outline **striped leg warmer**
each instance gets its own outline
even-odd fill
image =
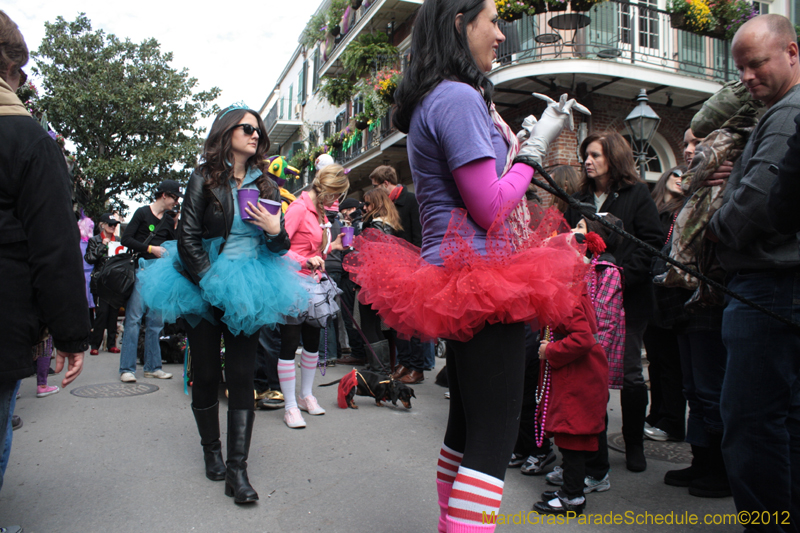
[[[447,520],[447,533],[471,533],[481,531],[493,531],[495,519],[492,515],[499,512],[502,496],[504,481],[478,471],[460,466],[457,473],[450,496]]]
[[[455,451],[443,444],[442,445],[438,461],[436,486],[437,484],[438,502],[440,509],[440,516],[438,526],[438,533],[446,533],[446,518],[448,510],[448,504],[453,484],[464,454]]]

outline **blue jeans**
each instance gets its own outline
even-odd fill
[[[423,356],[424,366],[426,370],[433,370],[435,366],[435,345],[431,341],[426,343],[422,343],[422,350]]]
[[[684,394],[689,406],[689,415],[685,441],[691,444],[707,448],[712,445],[710,435],[723,433],[723,424],[720,412],[720,399],[726,366],[726,350],[722,340],[720,331],[692,331],[678,334],[678,339]]]
[[[140,291],[140,284],[137,273],[137,279],[132,294],[125,307],[125,315],[124,330],[120,358],[120,374],[126,372],[135,373],[136,369],[138,343],[140,326],[143,318],[145,318],[144,371],[151,372],[161,369],[161,352],[159,342],[159,337],[163,327],[163,321],[155,312],[146,312]]]
[[[800,336],[786,325],[736,300],[730,300],[723,316],[722,338],[727,350],[727,367],[722,388],[721,413],[724,426],[722,449],[737,510],[768,512],[779,518],[788,510],[791,514],[791,525],[783,527],[785,531],[797,531],[800,524]],[[800,321],[800,273],[774,271],[735,275],[728,285],[731,290],[795,322]],[[751,531],[777,531],[773,521],[771,527],[749,525]]]
[[[13,432],[11,420],[14,411],[16,400],[16,395],[20,385],[21,381],[0,382],[0,429],[0,464],[0,489],[2,489],[4,473],[5,473],[9,458],[12,441],[12,432]]]

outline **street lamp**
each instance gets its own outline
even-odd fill
[[[634,151],[637,157],[638,161],[640,176],[644,182],[645,176],[648,148],[661,119],[648,104],[648,99],[646,89],[641,89],[640,93],[637,99],[639,103],[630,113],[626,118],[624,122],[632,142]]]

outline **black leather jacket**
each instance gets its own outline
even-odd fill
[[[204,187],[205,177],[196,169],[189,180],[181,210],[181,219],[178,229],[178,250],[185,267],[185,275],[197,284],[210,266],[209,258],[202,245],[203,240],[219,237],[227,238],[232,227],[234,216],[234,204],[231,187],[227,186],[210,189]],[[290,249],[290,240],[284,226],[283,214],[281,214],[281,229],[279,234],[272,238],[265,234],[267,241],[267,248],[274,253],[284,253]],[[280,195],[277,185],[271,199],[280,202]]]
[[[371,219],[370,221],[364,224],[363,229],[373,228],[378,230],[387,235],[393,236],[397,236],[397,231],[390,225],[382,220]]]
[[[108,258],[108,244],[103,244],[103,233],[102,232],[90,238],[87,244],[87,250],[84,256],[86,262],[94,266],[94,271],[99,271],[99,270]]]

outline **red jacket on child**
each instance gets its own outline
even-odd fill
[[[596,451],[598,447],[597,434],[604,430],[608,393],[608,363],[605,353],[596,340],[597,328],[595,311],[585,289],[571,316],[562,324],[555,327],[552,338],[559,339],[549,343],[544,354],[550,365],[551,383],[545,423],[546,433],[554,436],[556,445],[571,450]],[[540,376],[544,374],[545,360],[541,364]]]

